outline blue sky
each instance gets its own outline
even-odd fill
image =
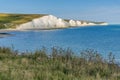
[[[45,14],[52,14],[58,17],[70,19],[86,20],[99,21],[105,21],[110,23],[119,24],[120,22],[120,0],[0,0],[0,12],[3,13],[25,13],[42,14],[40,13]]]

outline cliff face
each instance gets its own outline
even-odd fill
[[[83,26],[98,25],[102,25],[100,24],[105,25],[107,25],[105,23],[101,24],[103,23],[99,24],[96,24],[91,22],[79,21],[71,20],[65,21],[64,19],[58,18],[52,15],[48,15],[38,18],[34,19],[31,21],[20,25],[15,28],[20,30],[31,29],[44,29],[59,28],[64,28],[74,26]]]
[[[34,19],[31,21],[27,23],[22,24],[17,27],[17,29],[41,29],[54,28],[62,28],[70,26],[69,25],[67,22],[60,18],[54,17],[56,16],[48,15],[47,16],[39,17],[41,18]]]
[[[0,29],[16,29],[20,30],[35,29],[45,29],[60,28],[64,28],[78,26],[83,26],[98,25],[107,25],[107,23],[101,22],[95,22],[87,21],[71,20],[67,20],[59,18],[56,17],[52,15],[42,14],[10,14],[0,13]]]

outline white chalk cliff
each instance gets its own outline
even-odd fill
[[[90,23],[83,21],[85,22],[81,21],[77,21],[73,20],[65,21],[64,19],[58,18],[52,15],[47,15],[36,19],[34,19],[32,21],[22,24],[18,26],[17,27],[16,29],[20,30],[35,29],[44,29],[59,28],[64,28],[76,26],[84,26],[95,25],[99,25],[94,23],[88,22]],[[101,25],[107,25],[107,23],[100,23],[102,24],[98,24]]]

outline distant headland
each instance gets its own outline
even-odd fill
[[[51,29],[66,28],[80,26],[85,26],[100,25],[108,25],[108,23],[104,22],[98,22],[90,21],[74,20],[65,19],[59,18],[55,16],[47,14],[10,14],[0,13],[0,29],[8,29],[23,30],[38,29]]]

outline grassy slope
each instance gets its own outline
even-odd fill
[[[102,56],[99,55],[96,51],[92,50],[87,50],[82,52],[79,57],[74,55],[73,52],[69,49],[65,50],[60,48],[52,48],[52,50],[51,54],[47,52],[45,48],[42,49],[33,53],[22,54],[20,55],[16,54],[19,52],[13,50],[9,48],[6,48],[0,47],[0,80],[120,80],[120,67],[114,63],[114,59],[110,54],[109,57],[109,62],[105,61]],[[49,56],[46,54],[50,54]]]
[[[44,14],[6,14],[0,13],[0,28],[13,28],[17,25],[31,21],[32,19],[44,16]]]

